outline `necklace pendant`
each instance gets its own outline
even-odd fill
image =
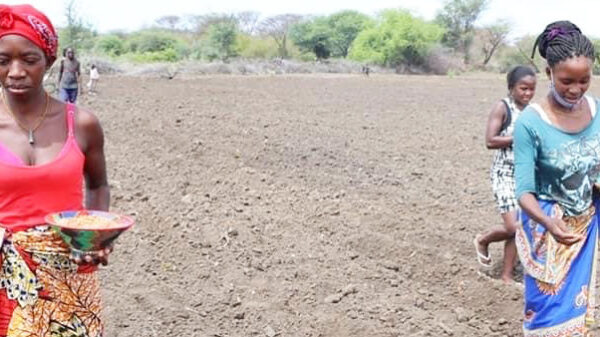
[[[33,134],[33,130],[30,129],[28,135],[28,140],[30,145],[34,145],[35,141],[34,140]]]

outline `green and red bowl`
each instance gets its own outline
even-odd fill
[[[68,246],[75,251],[84,252],[100,251],[110,246],[119,235],[133,226],[135,222],[134,219],[128,216],[107,212],[91,210],[81,210],[79,211],[66,211],[50,214],[46,216],[45,220],[57,234],[59,234]],[[70,226],[66,225],[64,219],[71,219],[82,216],[96,217],[104,224],[110,224],[102,227],[87,228],[84,226]]]

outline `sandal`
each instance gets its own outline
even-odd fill
[[[489,251],[487,256],[481,253],[479,249],[479,235],[474,238],[473,242],[477,256],[477,260],[480,265],[484,267],[491,267],[492,265],[492,260]]]

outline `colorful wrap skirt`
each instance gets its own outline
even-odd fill
[[[101,305],[98,279],[95,272],[97,268],[78,266],[69,259],[69,249],[58,235],[45,226],[40,226],[26,231],[16,232],[4,238],[0,253],[0,336],[19,337],[58,337],[67,336],[72,337],[103,336],[103,325],[100,315]]]
[[[596,211],[600,205],[597,199],[588,210],[579,216],[564,216],[559,206],[555,202],[539,201],[541,207],[545,214],[555,217],[562,217],[572,232],[584,235],[584,239],[570,246],[559,244],[544,226],[530,219],[525,212],[519,211],[520,226],[517,230],[515,238],[520,259],[524,267],[525,301],[523,330],[526,337],[567,337],[587,336],[588,328],[594,323],[596,268],[596,254],[598,242],[598,216]]]

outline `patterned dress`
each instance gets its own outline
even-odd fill
[[[513,146],[497,149],[490,172],[492,187],[497,206],[501,214],[515,211],[518,207],[518,203],[515,197],[514,159]],[[521,112],[517,107],[513,99],[509,98],[504,98],[503,100],[511,111],[511,120],[509,125],[500,132],[500,136],[512,136],[515,123]]]
[[[4,322],[0,335],[14,337],[77,337],[102,336],[101,303],[99,284],[94,267],[79,267],[69,259],[69,249],[58,235],[43,225],[26,231],[17,232],[5,241],[2,247],[2,271],[0,275],[0,302],[3,306],[0,310],[0,321]]]
[[[580,337],[589,336],[589,327],[594,324],[596,304],[595,300],[598,239],[600,220],[600,200],[594,197],[593,188],[600,180],[600,120],[597,100],[586,96],[592,117],[591,122],[579,132],[569,132],[561,129],[553,124],[541,106],[533,104],[524,110],[516,124],[514,129],[516,197],[519,198],[527,193],[535,195],[544,214],[550,217],[561,218],[570,232],[581,235],[584,239],[568,246],[557,242],[543,224],[538,223],[522,210],[518,212],[519,224],[515,238],[518,253],[524,268],[525,299],[523,332],[526,337]]]
[[[96,274],[97,266],[79,266],[72,262],[69,256],[71,251],[59,235],[45,226],[45,216],[50,213],[66,210],[79,210],[83,208],[83,168],[85,157],[74,136],[75,105],[66,105],[67,139],[62,150],[52,162],[37,166],[26,166],[24,161],[0,145],[0,170],[0,337],[100,337],[103,333],[99,284]]]

